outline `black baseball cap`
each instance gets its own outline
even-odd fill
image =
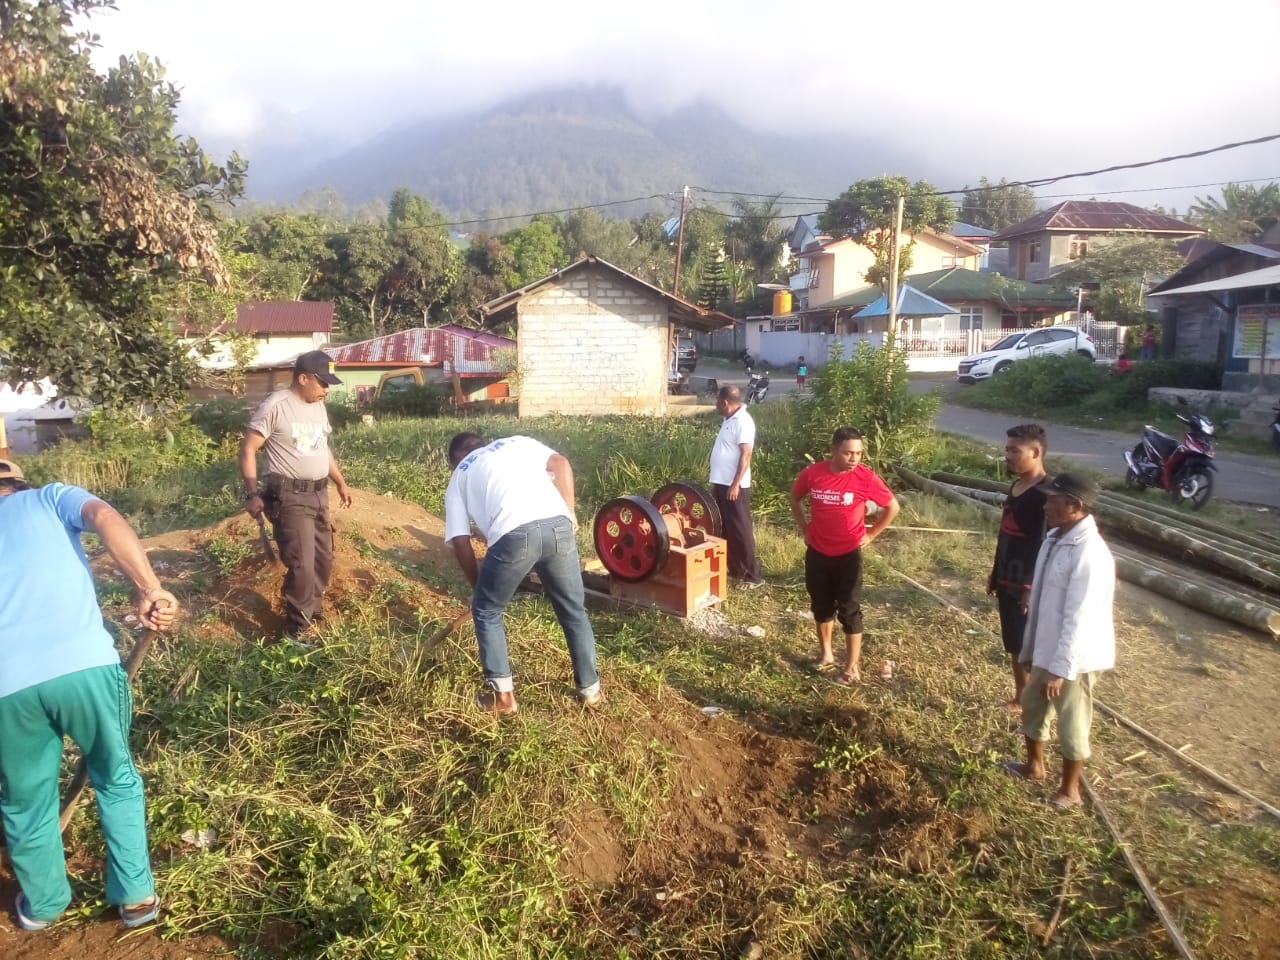
[[[331,386],[343,383],[334,373],[334,362],[330,356],[322,351],[317,350],[300,354],[295,361],[294,368],[294,373],[305,373],[315,377],[321,382]]]
[[[25,478],[22,470],[14,461],[5,459],[0,459],[0,480],[10,479],[25,482]]]
[[[1042,482],[1037,489],[1048,495],[1058,495],[1070,497],[1078,501],[1086,507],[1092,507],[1100,494],[1099,486],[1089,477],[1078,473],[1064,472]]]

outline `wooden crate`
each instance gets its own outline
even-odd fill
[[[672,546],[663,569],[653,576],[640,582],[630,583],[611,577],[609,581],[610,595],[629,603],[654,606],[674,616],[686,617],[694,612],[724,600],[727,594],[727,559],[726,540],[709,536],[705,543],[687,548]]]

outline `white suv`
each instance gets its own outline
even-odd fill
[[[1077,329],[1069,327],[1050,327],[1024,330],[1008,335],[980,354],[965,357],[958,365],[957,380],[963,383],[972,383],[985,379],[1008,368],[1013,362],[1035,356],[1067,355],[1077,353],[1091,360],[1096,360],[1096,348],[1093,339]]]

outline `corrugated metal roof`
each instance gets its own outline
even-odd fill
[[[1169,216],[1152,212],[1132,204],[1120,202],[1069,200],[1042,211],[1028,219],[999,231],[990,238],[995,242],[1044,231],[1080,231],[1103,232],[1128,231],[1190,235],[1205,233],[1202,229]]]
[[[327,351],[337,365],[425,365],[442,364],[446,360],[476,362],[492,360],[495,349],[506,347],[515,348],[515,340],[451,325],[443,328],[414,328],[355,343],[327,347]]]
[[[1179,244],[1179,249],[1187,251],[1187,261],[1183,267],[1151,289],[1148,293],[1158,293],[1164,290],[1184,286],[1216,265],[1234,257],[1255,257],[1255,262],[1244,261],[1236,265],[1235,275],[1245,272],[1242,267],[1259,268],[1258,260],[1280,260],[1280,249],[1261,244],[1224,244],[1204,238],[1198,238],[1192,244]],[[1232,264],[1223,269],[1230,269]]]
[[[908,284],[901,284],[897,292],[897,317],[925,317],[940,316],[957,313],[956,309],[928,295]],[[866,318],[882,316],[888,316],[890,312],[888,295],[882,295],[853,316],[860,318]]]
[[[328,333],[332,332],[335,307],[334,302],[304,301],[261,301],[240,304],[237,308],[236,327],[241,332],[250,334],[259,333],[271,334],[298,333]]]
[[[1148,297],[1221,292],[1236,290],[1280,286],[1280,264],[1215,280],[1149,293]]]
[[[957,221],[952,226],[948,232],[954,236],[965,238],[988,238],[994,235],[996,231],[971,224],[963,222]]]

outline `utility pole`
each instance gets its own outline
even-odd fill
[[[683,239],[685,220],[685,213],[689,187],[685,185],[682,190],[675,265],[673,284],[673,295],[679,297],[679,289],[681,265],[683,248]]]
[[[905,195],[901,194],[897,198],[892,237],[892,244],[889,273],[889,286],[888,295],[889,301],[888,334],[893,337],[897,337],[898,292],[899,280],[899,256],[905,199]]]

